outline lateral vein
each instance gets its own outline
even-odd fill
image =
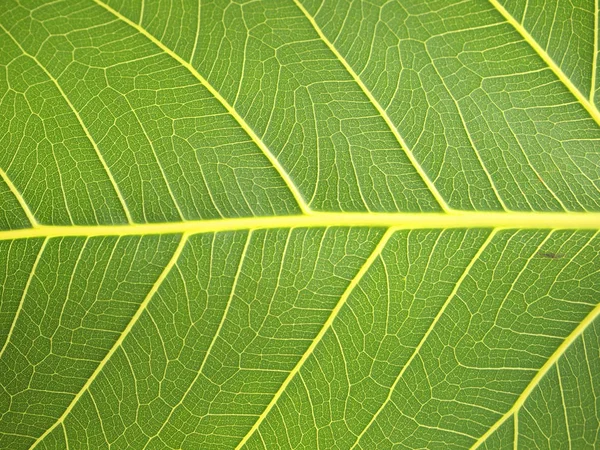
[[[594,0],[594,33],[593,40],[594,38],[592,65],[592,72],[590,94],[590,103],[595,105],[596,81],[597,74],[598,56],[598,41],[600,38],[598,30],[598,20],[599,4],[598,0]]]
[[[22,195],[8,176],[4,170],[0,168],[0,176],[16,199],[23,211],[27,217],[32,227],[37,227],[38,223],[33,213],[25,201]]]
[[[440,207],[445,211],[451,211],[450,207],[436,187],[410,149],[408,145],[395,126],[387,112],[377,100],[358,75],[333,44],[325,35],[314,19],[301,3],[299,0],[294,0],[297,6],[308,20],[319,36],[329,49],[343,65],[346,70],[364,93],[383,119],[406,155],[414,168],[433,196]]]
[[[497,0],[488,0],[505,19],[508,23],[512,25],[515,29],[523,38],[543,60],[570,92],[575,96],[578,101],[586,110],[594,121],[600,126],[600,112],[593,103],[591,103],[573,83],[562,70],[559,66],[551,57],[538,43],[532,35],[526,30],[524,26],[517,21]]]
[[[592,322],[600,316],[600,302],[583,320],[560,345],[536,374],[514,403],[513,406],[476,441],[471,448],[473,450],[479,448],[485,441],[491,435],[504,423],[512,416],[517,414],[527,399],[543,378],[558,361],[572,344],[578,339]]]
[[[35,275],[38,266],[45,249],[48,239],[45,239],[40,248],[37,255],[29,275],[25,286],[22,293],[21,298],[14,317],[10,327],[4,343],[0,351],[0,359],[7,348],[22,310],[23,306],[33,279]]]
[[[133,28],[143,35],[189,71],[222,105],[227,111],[238,123],[246,133],[260,149],[275,169],[288,188],[295,199],[299,207],[304,214],[310,214],[311,210],[300,192],[288,173],[263,141],[233,107],[189,62],[185,60],[168,47],[161,42],[144,28],[129,19],[108,5],[99,0],[93,0],[99,5],[119,19]]]
[[[456,295],[463,282],[469,274],[472,268],[487,248],[495,236],[496,232],[492,231],[476,253],[472,258],[455,284],[454,288],[432,321],[429,327],[415,348],[407,361],[402,368],[391,386],[385,399],[371,419],[362,431],[357,437],[352,449],[356,447],[362,437],[372,425],[388,403],[390,402],[397,385],[412,362],[417,356],[425,343],[447,308],[451,301]]]
[[[131,331],[147,307],[150,301],[158,290],[162,283],[168,275],[173,267],[177,262],[184,248],[188,238],[188,234],[183,234],[179,243],[171,258],[161,273],[129,322],[123,331],[110,349],[83,386],[74,397],[63,413],[54,424],[45,431],[33,444],[30,448],[33,449],[48,435],[58,426],[61,425],[81,398],[88,390],[94,381],[115,353],[122,345],[125,339]]]
[[[56,79],[39,61],[35,56],[28,53],[6,28],[0,24],[0,28],[4,31],[17,46],[23,54],[33,60],[38,67],[43,71],[48,78],[54,85],[61,95],[73,113],[93,148],[109,179],[118,198],[124,213],[127,219],[128,223],[134,223],[132,217],[123,195],[114,177],[96,143],[82,119],[80,115]]]
[[[153,438],[160,435],[160,434],[178,408],[182,405],[199,378],[203,372],[205,364],[209,357],[216,342],[220,337],[224,325],[231,307],[242,271],[244,263],[252,237],[251,230],[246,237],[246,241],[242,251],[230,293],[222,315],[216,330],[204,355],[202,361],[196,374],[179,400],[177,404],[173,405],[167,417],[162,425],[148,440],[143,449],[146,449],[151,443]]]
[[[290,372],[265,409],[248,432],[236,447],[236,450],[240,450],[256,431],[272,409],[288,386],[314,351],[334,322],[340,311],[355,288],[374,262],[380,256],[388,241],[395,231],[393,228],[389,228],[382,237],[380,241],[349,284],[320,330],[307,349]]]

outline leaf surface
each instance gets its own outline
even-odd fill
[[[95,0],[3,0],[0,9],[0,448],[368,448],[597,448],[600,443],[600,181],[598,87],[598,4],[591,1],[448,0],[383,2],[314,0],[228,2]]]

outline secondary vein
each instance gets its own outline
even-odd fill
[[[388,403],[390,402],[396,387],[413,361],[417,356],[433,330],[440,320],[452,299],[456,297],[459,289],[473,267],[487,248],[495,236],[496,232],[492,231],[476,253],[472,258],[465,268],[461,276],[455,284],[454,288],[438,312],[425,333],[394,381],[389,390],[386,398],[375,413],[362,431],[357,437],[352,449],[356,447],[362,437],[372,425]]]
[[[35,260],[28,277],[26,284],[24,288],[15,314],[4,343],[0,351],[0,358],[1,358],[9,344],[14,331],[15,327],[20,315],[23,308],[23,305],[27,296],[38,266],[43,254],[48,241],[46,238],[39,249]]]
[[[375,98],[373,94],[367,87],[362,80],[329,39],[325,35],[314,19],[298,0],[294,0],[295,4],[299,8],[315,30],[321,39],[341,63],[369,100],[376,109],[385,122],[411,163],[414,168],[433,196],[440,207],[445,211],[451,211],[450,207],[412,152],[397,128],[386,111],[382,106]]]
[[[588,100],[574,84],[547,52],[543,49],[529,32],[496,0],[489,0],[491,3],[505,19],[508,23],[512,25],[515,29],[523,38],[543,60],[570,92],[575,96],[577,100],[586,110],[594,121],[600,126],[600,112],[593,103]]]
[[[387,243],[395,231],[394,229],[388,229],[382,237],[378,244],[351,281],[342,295],[336,305],[318,333],[302,356],[288,375],[265,409],[251,428],[235,449],[240,450],[256,431],[272,409],[288,386],[314,351],[334,322],[340,311],[355,288],[374,262],[381,254]]]
[[[17,188],[12,181],[8,176],[5,171],[0,168],[0,177],[8,187],[11,192],[14,196],[25,214],[31,225],[34,227],[38,225],[38,223],[33,213],[25,201],[21,193]]]
[[[600,317],[600,302],[572,332],[555,351],[536,374],[515,402],[512,407],[477,440],[472,447],[472,450],[476,449],[482,445],[488,437],[492,435],[496,430],[512,416],[517,414],[527,399],[543,378],[548,372],[558,361],[572,344],[580,337],[587,328],[596,318]]]
[[[306,214],[310,214],[311,210],[297,187],[286,170],[262,140],[234,108],[190,63],[182,58],[145,29],[132,21],[108,5],[99,0],[93,0],[99,5],[125,23],[134,28],[189,71],[222,105],[227,111],[238,123],[247,134],[263,153],[277,172],[290,191],[297,203],[301,211]]]
[[[184,248],[187,241],[188,235],[184,234],[181,238],[177,247],[168,263],[163,270],[123,331],[110,349],[83,386],[74,397],[63,413],[52,426],[47,429],[32,445],[31,449],[35,448],[38,444],[42,442],[57,426],[61,425],[81,398],[88,390],[94,381],[101,372],[117,350],[121,347],[125,339],[129,334],[147,307],[150,301],[158,290],[162,283],[168,275],[173,267],[177,262]]]
[[[114,177],[96,143],[82,119],[78,111],[72,103],[56,79],[39,61],[35,56],[28,53],[6,28],[0,24],[0,28],[4,31],[17,46],[23,54],[33,60],[38,67],[43,71],[48,78],[54,85],[61,95],[77,119],[81,127],[92,146],[109,179],[118,198],[124,213],[129,223],[133,223],[132,217],[123,195]]]

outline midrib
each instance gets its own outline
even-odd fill
[[[571,212],[567,213],[551,212],[466,212],[454,211],[447,213],[405,213],[317,212],[299,215],[271,216],[185,221],[181,222],[113,225],[67,225],[63,226],[41,225],[31,228],[0,231],[0,240],[46,237],[77,236],[111,236],[193,233],[205,233],[249,229],[334,227],[371,227],[417,229],[430,228],[502,228],[527,229],[600,229],[600,212]]]

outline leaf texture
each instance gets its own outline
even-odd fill
[[[598,1],[491,0],[377,1],[300,0],[231,2],[184,0],[3,0],[0,6],[0,448],[271,449],[597,448],[600,444],[600,113],[598,109]]]

